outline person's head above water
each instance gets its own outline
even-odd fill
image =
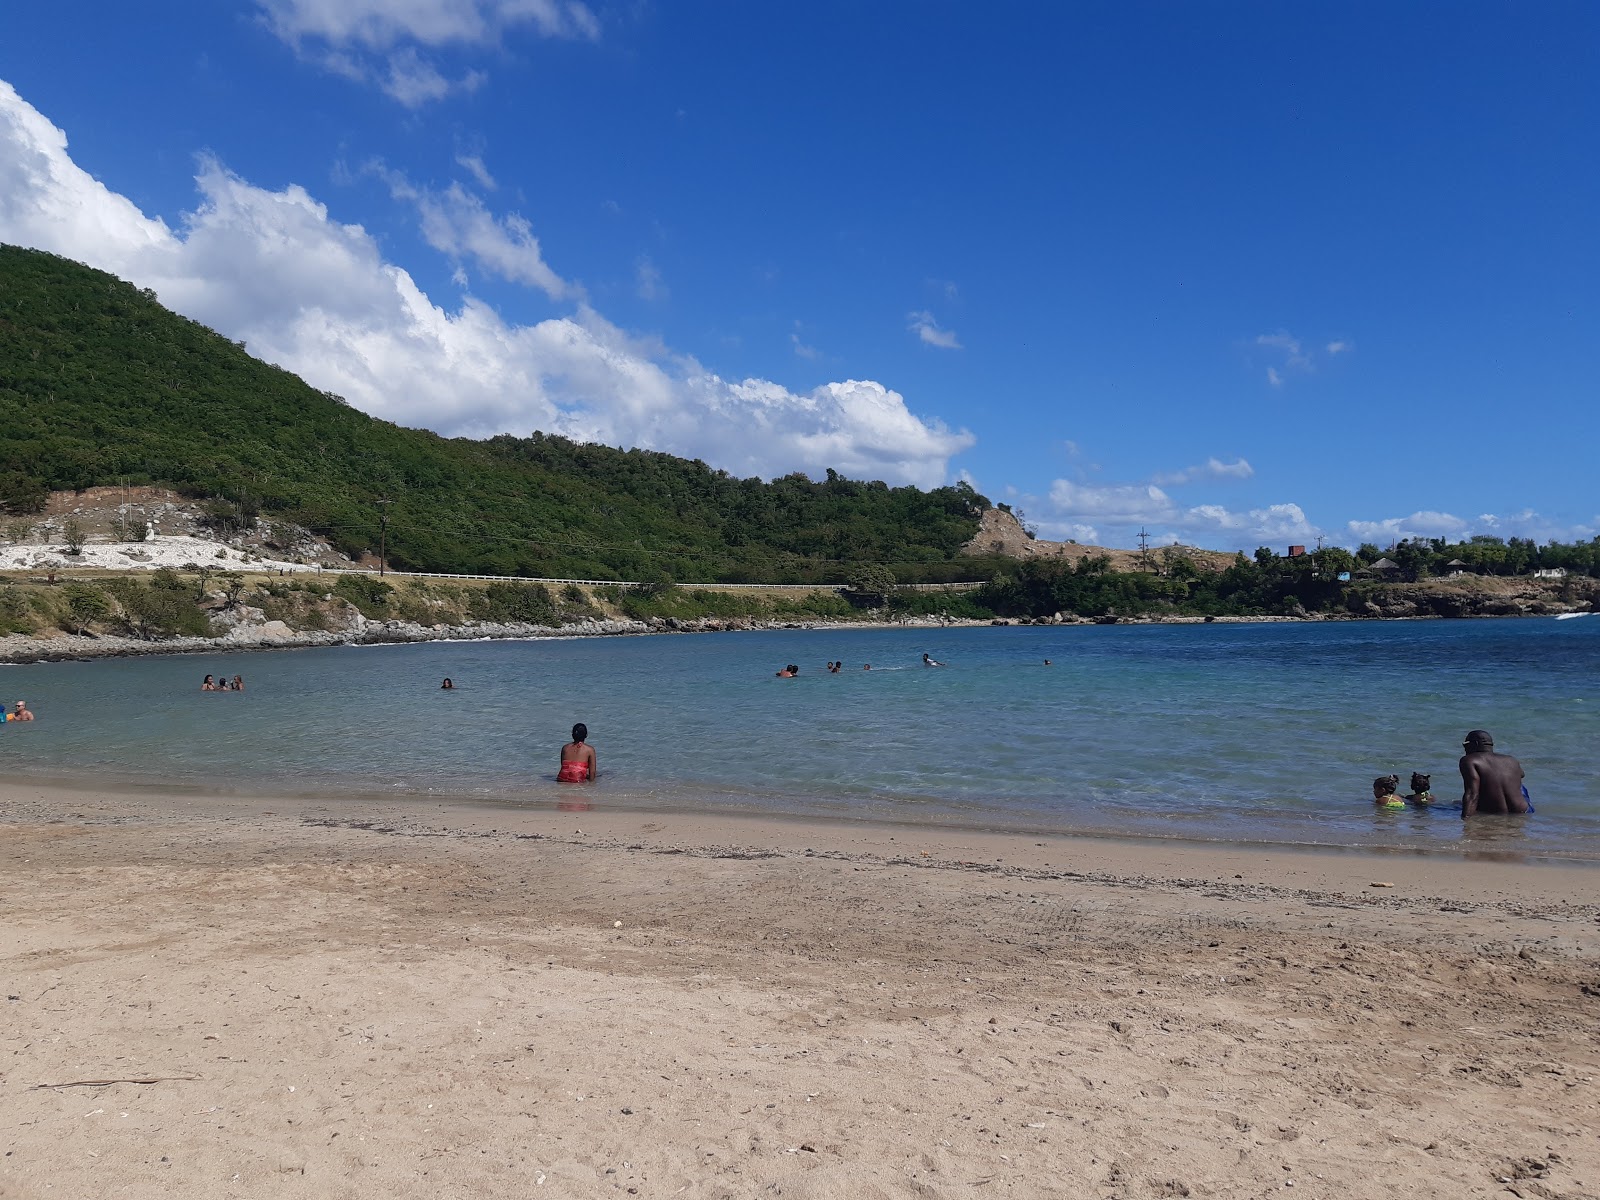
[[[1477,729],[1468,732],[1463,742],[1463,746],[1470,752],[1493,751],[1494,739],[1487,730]]]
[[[588,734],[586,724],[580,722],[574,725],[572,729],[572,739],[574,742],[581,743],[586,741]]]
[[[1374,795],[1379,797],[1394,794],[1397,789],[1399,780],[1397,775],[1388,775],[1376,778],[1373,782]]]
[[[1429,792],[1431,788],[1431,775],[1417,772],[1413,772],[1411,776],[1411,786],[1414,793],[1421,794]]]

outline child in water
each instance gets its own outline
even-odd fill
[[[1392,774],[1377,778],[1373,782],[1374,802],[1378,807],[1396,809],[1405,808],[1405,802],[1396,794],[1400,777]]]

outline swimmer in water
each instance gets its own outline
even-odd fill
[[[245,689],[241,675],[235,675],[232,680],[231,691],[241,692]]]
[[[35,720],[33,712],[27,709],[25,701],[21,700],[16,700],[14,710],[9,716],[9,720],[27,722]]]
[[[597,758],[594,748],[587,744],[587,726],[581,722],[574,725],[572,732],[572,741],[562,747],[557,781],[565,783],[592,782],[597,776]]]
[[[1043,660],[1043,665],[1048,667],[1053,665],[1052,660],[1048,659]]]
[[[863,665],[863,671],[870,671],[871,667],[870,662]]]
[[[789,664],[779,671],[775,673],[776,677],[783,678],[793,678],[798,675],[799,669],[797,665]]]
[[[1524,769],[1515,757],[1494,750],[1494,740],[1486,730],[1476,729],[1468,733],[1463,742],[1464,755],[1458,760],[1463,782],[1462,815],[1464,819],[1482,813],[1511,814],[1531,813],[1533,809],[1524,781]]]
[[[924,667],[941,667],[945,665],[933,659],[928,653],[924,652],[922,656]]]
[[[445,677],[441,685],[441,690],[453,690],[455,686],[451,678],[449,677]]]
[[[1398,775],[1389,775],[1373,780],[1373,791],[1375,804],[1383,808],[1405,808],[1405,802],[1396,794],[1399,781]]]
[[[204,692],[217,690],[215,683],[214,676],[208,673],[204,678],[200,690]]]

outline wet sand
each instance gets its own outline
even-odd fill
[[[134,796],[0,784],[0,957],[6,997],[0,1021],[0,1197],[759,1196],[1599,1196],[1600,869],[1479,859],[1343,854],[636,813],[569,812],[419,803]]]

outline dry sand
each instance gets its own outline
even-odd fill
[[[0,1024],[0,1195],[7,1197],[734,1197],[1599,1196],[1600,875],[1594,868],[1020,837],[678,816],[367,802],[217,800],[77,792],[1,784],[3,1020]]]

